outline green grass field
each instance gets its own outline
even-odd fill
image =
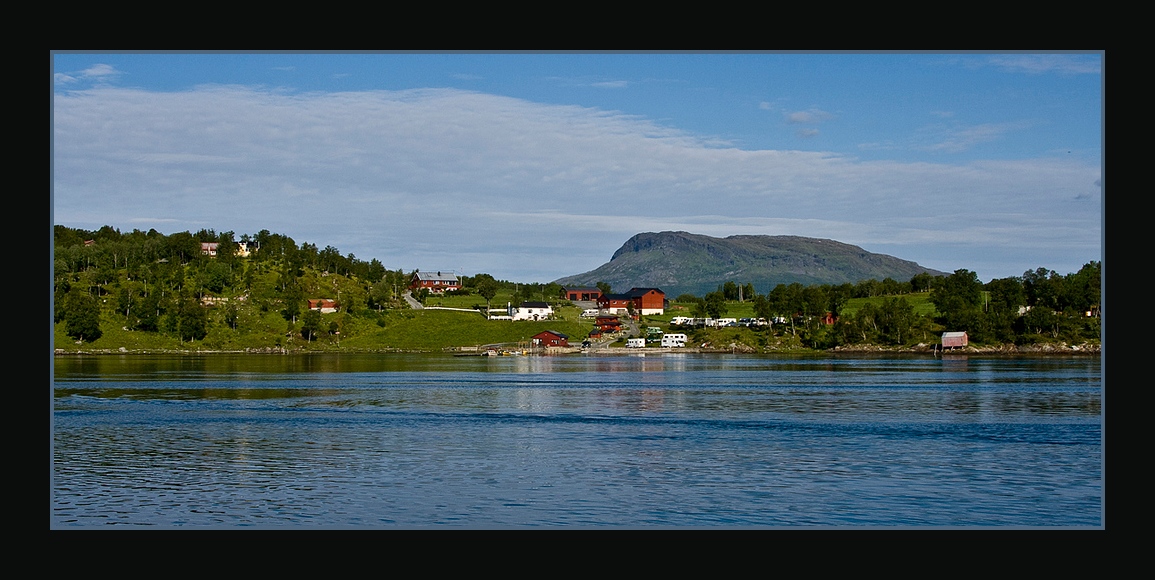
[[[417,311],[403,311],[387,317],[385,326],[373,332],[342,341],[342,347],[368,350],[384,348],[408,350],[433,350],[501,343],[516,343],[528,341],[533,335],[546,330],[553,330],[569,336],[571,344],[580,345],[592,328],[592,323],[577,320],[576,313],[563,313],[562,319],[546,321],[529,321],[487,320],[479,313],[432,310]]]
[[[936,312],[934,305],[930,301],[930,292],[922,292],[902,295],[897,297],[907,300],[913,307],[916,315],[935,316]],[[884,301],[895,296],[878,296],[880,297],[857,298],[850,299],[843,307],[841,315],[853,315],[867,303],[872,303],[876,306],[881,306]]]

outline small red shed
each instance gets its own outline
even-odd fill
[[[942,335],[942,345],[944,348],[948,348],[964,347],[968,345],[968,337],[966,331],[961,331],[957,332],[944,332]]]

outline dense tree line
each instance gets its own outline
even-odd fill
[[[857,344],[906,345],[935,341],[942,331],[966,331],[973,344],[1026,344],[1052,341],[1081,342],[1101,339],[1101,262],[1093,260],[1074,273],[1064,275],[1042,268],[1025,272],[1023,276],[998,279],[983,284],[974,272],[962,269],[944,277],[921,273],[906,282],[867,280],[855,284],[825,285],[779,284],[763,296],[746,290],[743,299],[752,301],[755,315],[762,318],[787,322],[776,326],[778,332],[789,332],[800,337],[804,343],[818,349]],[[729,282],[701,298],[690,295],[678,296],[677,301],[691,303],[695,316],[723,317],[727,302],[737,299],[737,283]],[[905,294],[929,291],[935,315],[918,315]],[[851,314],[843,313],[848,300],[856,298],[875,298]]]
[[[319,250],[315,244],[296,243],[292,238],[264,230],[237,238],[233,232],[216,232],[210,229],[165,235],[154,230],[123,233],[108,226],[92,232],[58,225],[54,227],[53,275],[54,279],[54,319],[64,323],[67,334],[77,341],[90,342],[102,336],[101,321],[110,316],[126,330],[163,333],[181,340],[203,340],[215,324],[236,330],[243,311],[276,312],[307,340],[326,330],[311,316],[303,328],[293,327],[308,310],[307,299],[338,298],[346,315],[364,314],[400,306],[399,295],[408,284],[408,276],[400,270],[389,270],[377,260],[361,261],[352,254],[343,255],[331,245]],[[202,252],[202,243],[217,243],[215,256]],[[250,251],[247,257],[241,255],[241,243]]]

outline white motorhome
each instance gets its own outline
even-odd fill
[[[627,348],[645,348],[645,338],[628,338],[627,341]]]
[[[662,336],[661,345],[663,347],[685,347],[687,338],[686,334],[674,333],[667,333]]]

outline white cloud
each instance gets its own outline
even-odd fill
[[[459,267],[512,280],[546,281],[592,269],[605,261],[628,238],[638,232],[677,229],[720,236],[741,233],[789,234],[831,238],[877,251],[881,245],[903,259],[966,262],[1001,254],[1015,276],[1031,266],[1063,267],[1030,259],[1040,238],[1078,260],[1099,244],[1101,189],[1094,185],[1100,169],[1068,158],[958,164],[863,162],[831,153],[728,148],[638,117],[584,107],[547,105],[455,89],[294,94],[218,86],[166,93],[106,88],[60,94],[54,98],[54,219],[58,224],[95,229],[107,225],[173,232],[204,227],[250,234],[265,229],[381,261],[391,268]],[[998,216],[1006,216],[1006,226],[990,226]]]
[[[833,118],[832,114],[817,108],[813,108],[803,111],[797,111],[786,114],[787,122],[794,124],[816,124],[824,122]]]
[[[1010,55],[996,55],[989,57],[989,62],[993,65],[1009,72],[1024,72],[1030,74],[1040,74],[1054,72],[1062,74],[1102,74],[1102,61],[1100,55],[1074,54],[1012,54]]]
[[[77,83],[86,82],[98,84],[105,84],[119,77],[123,73],[111,65],[103,64],[95,64],[84,70],[67,72],[61,71],[53,71],[54,84],[61,86],[79,84]]]
[[[924,147],[926,150],[956,153],[968,150],[979,144],[998,140],[1008,133],[1024,129],[1033,125],[1029,122],[1023,121],[1022,122],[1000,123],[990,123],[961,127],[953,127],[948,129],[932,128],[930,132],[939,133],[936,142]]]
[[[113,66],[105,64],[96,64],[81,72],[81,76],[90,79],[102,79],[119,76],[122,73],[114,68]]]

